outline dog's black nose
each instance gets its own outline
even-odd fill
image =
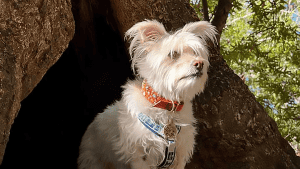
[[[202,70],[204,63],[201,61],[194,61],[193,66],[195,66],[198,70]]]

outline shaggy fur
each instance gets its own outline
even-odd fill
[[[196,132],[194,125],[197,122],[193,116],[191,100],[197,94],[203,91],[207,78],[207,70],[209,65],[206,44],[207,38],[215,43],[215,29],[210,23],[203,21],[188,24],[173,34],[167,33],[163,25],[160,22],[147,20],[136,24],[125,33],[126,37],[132,39],[129,50],[132,57],[132,68],[139,76],[136,80],[128,81],[123,87],[122,99],[109,106],[103,113],[99,113],[94,120],[89,126],[82,139],[78,164],[80,169],[124,169],[128,168],[137,169],[146,169],[155,168],[164,158],[164,152],[167,145],[165,141],[154,134],[149,130],[138,120],[137,115],[142,112],[153,119],[158,123],[168,124],[168,120],[172,119],[176,125],[182,126],[180,133],[176,137],[176,156],[174,162],[169,168],[183,169],[192,156],[195,143],[194,139]],[[182,111],[171,112],[167,110],[154,107],[143,95],[141,91],[143,79],[146,79],[148,84],[160,95],[168,100],[185,102]],[[203,64],[203,66],[199,68],[199,64]]]

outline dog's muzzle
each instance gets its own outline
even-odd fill
[[[199,70],[195,71],[195,73],[192,73],[179,79],[179,81],[185,79],[197,78],[202,76],[203,75],[203,71],[202,70]]]
[[[201,72],[203,68],[204,64],[202,61],[196,61],[193,63],[193,67],[194,65],[198,71]]]

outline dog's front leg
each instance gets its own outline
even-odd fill
[[[186,154],[182,152],[185,151],[184,147],[180,146],[176,148],[176,154],[174,162],[169,168],[172,169],[184,169],[184,168],[186,164],[186,162],[184,156],[182,155]]]
[[[151,165],[147,162],[150,160],[147,160],[147,156],[144,151],[142,147],[141,146],[137,146],[136,149],[136,151],[132,154],[132,158],[130,163],[131,165],[131,169],[151,169],[150,166]]]
[[[184,169],[186,165],[187,161],[189,161],[193,153],[193,151],[195,143],[194,136],[195,131],[195,127],[191,126],[187,126],[183,128],[182,128],[179,134],[177,147],[176,148],[176,154],[174,162],[174,164],[170,166],[170,168],[175,169]]]

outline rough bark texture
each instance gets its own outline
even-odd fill
[[[300,158],[296,156],[294,151],[285,139],[279,133],[276,123],[268,115],[261,105],[256,101],[254,96],[243,82],[228,66],[220,54],[218,49],[212,49],[211,54],[208,84],[204,92],[194,100],[195,115],[198,120],[198,131],[196,151],[191,162],[185,168],[212,169],[220,168],[241,169],[279,169],[286,168],[293,169],[300,168]],[[175,0],[171,1],[125,0],[111,0],[114,16],[117,21],[121,36],[129,28],[137,22],[147,19],[155,19],[163,23],[168,31],[178,29],[188,22],[197,21],[196,13],[190,8],[189,1]],[[214,19],[212,22],[217,28],[220,34],[225,25],[228,13],[232,6],[229,0],[220,0]]]
[[[291,169],[300,168],[300,158],[296,156],[294,151],[288,143],[280,134],[278,130],[277,125],[274,120],[270,118],[262,106],[256,101],[254,96],[240,78],[228,66],[220,54],[215,53],[216,57],[211,57],[210,62],[211,66],[209,72],[209,78],[207,86],[204,93],[194,99],[194,105],[195,115],[198,120],[198,131],[196,151],[192,161],[186,168],[208,168],[253,169],[271,169],[276,168],[280,169],[287,168]]]
[[[67,47],[69,42],[72,38],[74,33],[74,22],[71,10],[71,4],[70,0],[53,0],[45,1],[41,0],[25,1],[12,1],[2,0],[0,3],[0,164],[1,164],[10,133],[11,126],[20,108],[20,103],[33,89],[39,82],[48,69],[56,62]]]
[[[239,77],[233,73],[219,53],[218,49],[212,49],[210,62],[209,79],[205,92],[194,100],[195,115],[198,120],[198,129],[197,144],[193,158],[186,168],[209,169],[257,169],[267,169],[300,168],[300,160],[286,141],[279,134],[276,124],[267,114]],[[74,32],[74,25],[72,15],[70,11],[70,1],[58,0],[47,1],[39,0],[30,2],[6,1],[0,1],[0,117],[0,162],[8,139],[11,125],[20,107],[20,101],[27,96],[41,79],[49,67],[55,63],[66,47]],[[73,11],[77,18],[76,22],[77,36],[73,42],[74,47],[80,57],[79,61],[87,82],[85,89],[95,88],[92,96],[95,98],[92,105],[97,105],[101,104],[108,105],[105,101],[111,101],[109,97],[113,94],[120,93],[116,86],[120,84],[126,66],[129,70],[130,65],[124,64],[124,58],[120,58],[120,62],[106,62],[98,56],[106,57],[105,52],[113,55],[124,56],[122,52],[113,53],[114,47],[111,51],[104,48],[108,44],[115,45],[108,39],[119,39],[111,34],[105,36],[109,30],[104,19],[100,19],[99,15],[106,16],[110,25],[119,30],[120,35],[124,37],[124,32],[137,22],[147,19],[155,19],[163,23],[168,31],[177,29],[189,22],[198,21],[197,15],[190,6],[188,0],[111,0],[111,5],[97,0],[75,0],[71,2],[77,6]],[[57,168],[70,168],[72,162],[61,165],[70,156],[69,152],[77,151],[80,141],[77,137],[72,137],[72,133],[83,134],[84,129],[79,133],[76,127],[79,123],[83,123],[85,116],[78,116],[78,124],[74,117],[75,110],[70,111],[70,107],[76,108],[72,102],[66,109],[54,114],[50,111],[52,118],[45,127],[46,131],[54,131],[50,133],[43,133],[43,138],[52,137],[47,140],[32,138],[31,146],[40,149],[50,144],[54,147],[60,147],[54,150],[48,149],[39,151],[30,157],[35,157],[28,166],[39,168],[48,164]],[[226,21],[228,12],[232,6],[229,0],[220,0],[213,23],[221,33]],[[63,114],[62,126],[52,127],[53,121]],[[108,88],[113,88],[110,95],[103,99],[102,95]],[[15,163],[19,160],[15,160],[15,156],[11,155],[7,164]],[[65,126],[67,134],[60,134],[58,128]],[[78,145],[69,147],[65,151],[66,146],[78,141]],[[35,137],[40,137],[43,128],[37,131]],[[84,111],[78,110],[82,113],[90,114],[90,108]],[[44,115],[39,117],[50,118],[43,111]],[[39,128],[42,122],[31,128]],[[102,80],[96,76],[102,73]],[[39,164],[37,159],[42,159],[43,163]],[[98,112],[103,108],[97,108],[94,112]],[[116,69],[122,71],[114,73]],[[49,106],[55,107],[57,103]],[[75,92],[71,89],[70,94]],[[71,73],[66,73],[68,77]],[[74,156],[74,166],[76,161]],[[26,126],[27,121],[23,122]]]
[[[174,31],[187,23],[199,20],[196,14],[193,9],[190,5],[188,0],[161,0],[153,1],[141,0],[143,1],[135,0],[111,0],[112,7],[113,11],[113,15],[117,23],[120,34],[124,37],[124,33],[134,24],[138,22],[142,21],[146,19],[155,19],[163,23],[167,30]]]

